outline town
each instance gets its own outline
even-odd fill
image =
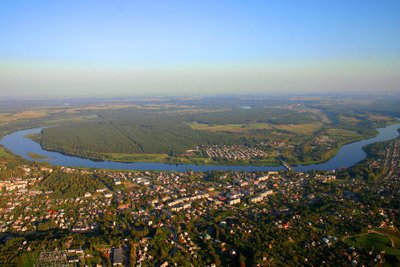
[[[310,172],[306,173],[288,171],[272,172],[226,172],[218,171],[201,173],[187,172],[114,171],[108,170],[42,166],[38,163],[9,164],[3,161],[1,167],[3,172],[20,174],[4,178],[0,183],[0,247],[3,263],[19,257],[34,261],[37,266],[45,266],[46,262],[56,258],[66,266],[86,265],[113,266],[226,266],[244,265],[248,266],[303,265],[325,265],[327,261],[343,265],[358,265],[392,261],[396,261],[396,257],[382,250],[368,250],[352,245],[353,239],[365,229],[385,235],[398,232],[400,171],[399,166],[399,138],[378,150],[379,154],[384,156],[371,159],[366,163],[372,168],[379,169],[381,176],[375,179],[352,178],[347,170]],[[70,188],[64,188],[59,183],[70,183]],[[398,244],[394,241],[393,250],[398,249]]]

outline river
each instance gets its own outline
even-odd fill
[[[97,161],[88,159],[45,150],[39,144],[24,136],[31,134],[39,133],[44,128],[35,128],[33,129],[23,130],[12,133],[4,137],[0,142],[0,144],[15,154],[20,156],[28,160],[34,161],[27,153],[34,153],[48,157],[44,159],[34,159],[37,161],[45,161],[53,165],[75,167],[101,168],[121,170],[138,170],[161,171],[186,171],[190,170],[197,171],[229,170],[236,171],[273,171],[284,170],[283,166],[254,166],[250,165],[242,166],[218,165],[171,164],[161,163],[131,163],[104,161]],[[341,147],[337,154],[329,160],[323,163],[303,166],[301,165],[293,167],[293,170],[303,172],[311,170],[332,170],[344,167],[349,167],[364,159],[366,155],[362,148],[367,145],[377,142],[390,140],[399,136],[400,123],[377,129],[379,134],[375,137],[348,144]]]

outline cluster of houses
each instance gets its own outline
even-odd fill
[[[110,193],[101,189],[89,197],[65,198],[66,199],[52,198],[52,191],[46,191],[38,190],[32,185],[27,188],[15,188],[12,190],[0,192],[0,232],[23,232],[48,229],[53,228],[68,229],[74,232],[84,232],[96,230],[98,226],[98,221],[101,215],[108,212],[111,205],[111,198],[107,197]]]
[[[114,192],[107,188],[99,188],[91,192],[85,192],[83,196],[74,198],[52,198],[52,191],[38,190],[36,183],[38,178],[10,178],[1,182],[6,190],[1,192],[0,197],[1,201],[0,210],[0,231],[13,231],[20,232],[33,231],[38,229],[51,228],[69,229],[73,232],[82,232],[95,231],[98,227],[103,214],[110,213],[131,211],[133,215],[143,218],[150,218],[153,210],[165,212],[178,212],[185,210],[195,209],[192,203],[209,203],[205,206],[218,208],[222,205],[234,205],[245,202],[250,204],[262,201],[274,193],[273,186],[264,184],[272,178],[276,179],[280,175],[275,172],[262,176],[247,177],[239,174],[230,182],[222,187],[220,183],[212,183],[205,181],[204,174],[174,173],[139,173],[114,172],[110,171],[109,178],[115,185]],[[83,171],[71,168],[63,168],[64,172],[71,173]],[[153,220],[147,219],[146,224],[151,225]],[[136,190],[127,190],[126,186],[130,187]],[[87,169],[83,172],[91,174]],[[145,211],[142,207],[148,207]]]
[[[1,181],[0,182],[0,191],[8,191],[24,189],[28,186],[28,183],[33,184],[36,182],[36,179],[23,179],[19,177],[17,178],[11,178]]]
[[[400,155],[399,148],[399,141],[395,141],[380,162],[386,162],[390,176],[389,182],[381,187],[370,188],[365,181],[355,180],[348,184],[338,184],[338,191],[318,191],[317,188],[325,188],[337,180],[335,171],[317,174],[270,172],[222,172],[213,177],[206,173],[182,172],[156,172],[93,170],[84,170],[65,167],[60,168],[64,172],[73,175],[77,173],[107,177],[108,181],[104,186],[85,193],[81,197],[69,198],[54,198],[52,191],[42,191],[37,183],[42,179],[40,174],[53,172],[51,168],[33,170],[24,166],[25,176],[5,179],[0,181],[0,232],[26,232],[52,228],[66,229],[76,233],[95,232],[105,223],[104,217],[109,215],[112,219],[107,221],[106,227],[119,228],[126,224],[133,229],[140,228],[158,228],[163,226],[173,229],[170,220],[180,215],[185,223],[203,218],[214,221],[213,214],[217,211],[228,211],[232,218],[259,218],[268,214],[291,214],[295,206],[307,206],[325,197],[345,207],[357,197],[354,193],[360,188],[374,190],[378,193],[393,190],[398,183],[400,170],[397,163]],[[199,246],[186,230],[174,229],[174,235],[169,242],[196,258]],[[356,208],[368,215],[364,224],[378,222],[377,226],[386,227],[394,224],[390,219],[394,211],[383,208],[375,212],[367,206],[360,205]],[[251,221],[239,223],[234,219],[218,221],[219,227],[226,229],[231,235],[242,234],[249,236],[260,227]],[[316,218],[308,222],[308,228],[323,224],[327,220],[356,223],[360,215],[355,214],[347,207],[329,215],[329,218]],[[275,220],[271,226],[278,231],[290,231],[297,227],[305,227],[301,223],[303,218],[301,214],[295,214],[282,220]],[[136,246],[136,265],[153,259],[148,252],[150,240],[143,238]],[[123,248],[113,248],[108,256],[115,266],[126,266],[129,256]],[[335,240],[321,230],[319,235],[315,234],[315,239],[305,243],[306,248],[321,245],[331,246]],[[224,243],[223,248],[229,248],[230,253],[234,253],[234,247]],[[212,238],[204,232],[204,239]],[[123,221],[127,216],[132,219]],[[218,245],[220,240],[213,240]]]
[[[222,145],[212,145],[214,146],[201,147],[207,157],[215,159],[241,160],[246,160],[258,158],[264,158],[268,156],[268,154],[262,150],[258,148],[251,147],[243,145],[234,145],[230,146]]]

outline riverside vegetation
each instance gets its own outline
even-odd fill
[[[128,162],[156,162],[210,164],[235,164],[278,165],[281,158],[290,164],[311,164],[325,161],[334,156],[342,145],[376,135],[375,129],[397,121],[390,115],[394,112],[389,104],[387,113],[378,110],[379,105],[371,100],[363,103],[330,99],[279,101],[271,102],[267,100],[220,99],[211,101],[199,100],[195,102],[191,100],[158,104],[152,102],[140,105],[127,105],[105,108],[101,106],[89,108],[74,109],[74,114],[90,119],[61,120],[58,125],[44,129],[40,135],[31,137],[46,149],[94,159]],[[235,153],[234,144],[242,147],[241,153]],[[260,153],[252,153],[252,151],[263,151]],[[214,148],[219,153],[212,153]]]

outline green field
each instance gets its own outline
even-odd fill
[[[168,156],[169,155],[163,154],[138,154],[118,153],[104,153],[100,155],[101,158],[106,159],[111,161],[126,162],[162,162],[167,160]]]
[[[350,139],[357,140],[362,137],[362,136],[354,131],[349,130],[345,129],[335,128],[331,128],[327,130],[327,134],[334,137],[342,139]]]
[[[286,131],[291,132],[295,134],[306,135],[311,135],[322,127],[322,123],[318,122],[309,123],[301,124],[287,124],[277,125],[270,123],[260,123],[238,124],[222,124],[212,125],[201,123],[196,122],[192,122],[190,125],[192,129],[199,130],[214,132],[244,133],[259,130],[273,130],[273,129]]]
[[[196,122],[192,122],[189,124],[192,129],[213,132],[220,132],[241,133],[245,133],[253,130],[266,129],[273,129],[273,128],[270,124],[266,123],[241,124],[226,124],[212,125],[201,123]]]
[[[311,123],[299,124],[279,125],[274,127],[274,128],[291,132],[295,134],[302,135],[311,135],[322,128],[323,124],[320,122],[315,122]]]
[[[399,236],[400,236],[398,232],[391,231],[385,230],[381,231],[380,229],[373,233],[369,233],[361,234],[344,238],[342,241],[351,246],[358,247],[368,251],[372,250],[378,252],[385,251],[385,266],[400,266],[400,262]]]

